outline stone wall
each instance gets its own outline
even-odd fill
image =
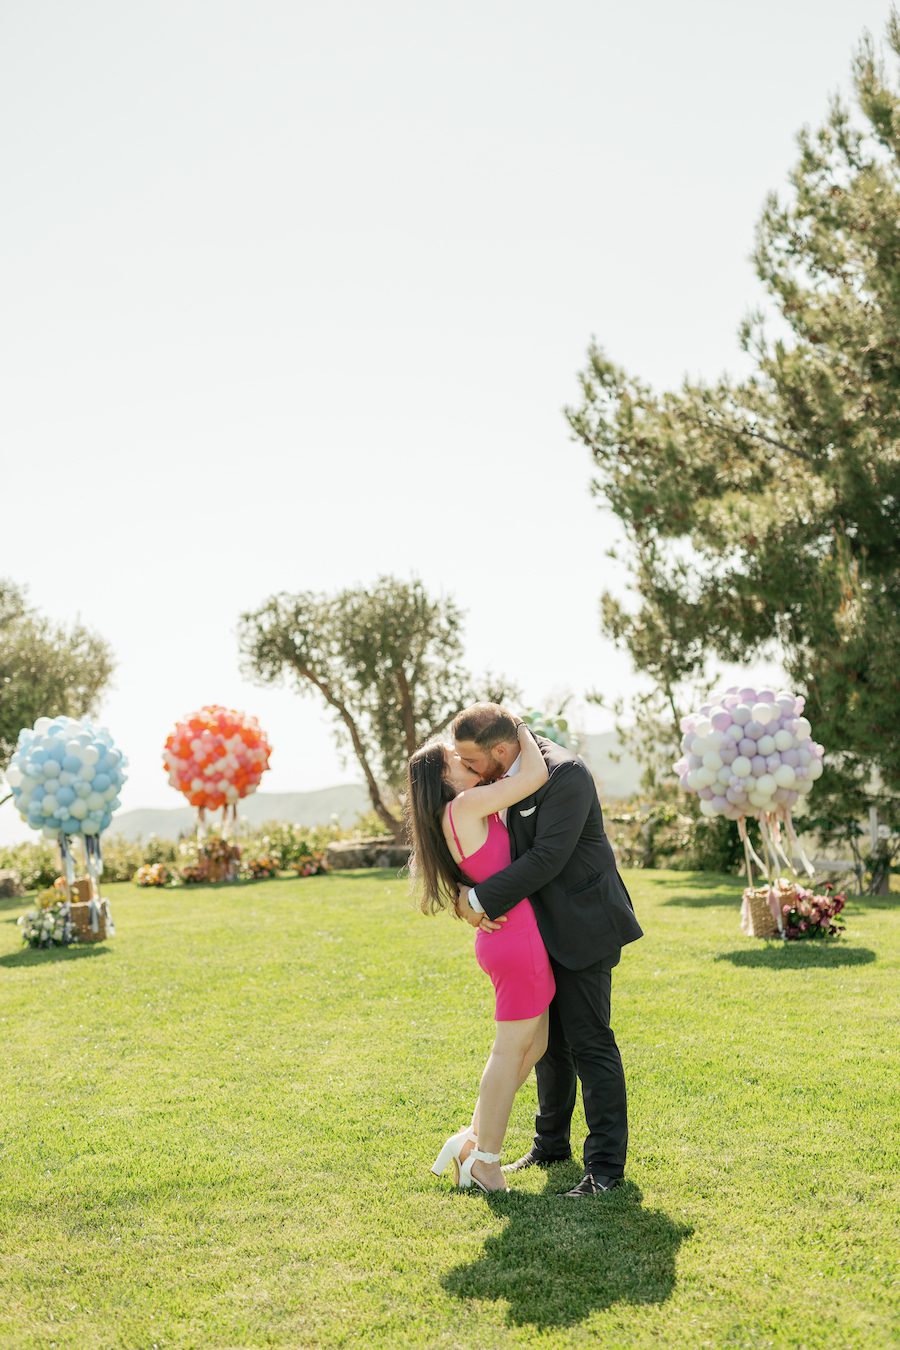
[[[353,840],[345,840],[328,845],[326,852],[326,864],[329,870],[345,870],[367,868],[381,868],[400,869],[408,865],[410,850],[409,846],[397,844],[390,836]]]

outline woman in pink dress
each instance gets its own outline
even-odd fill
[[[448,1139],[431,1169],[438,1174],[452,1161],[458,1185],[490,1191],[507,1189],[499,1160],[514,1095],[547,1048],[548,1008],[555,992],[554,977],[529,899],[523,898],[497,926],[479,928],[475,941],[475,958],[494,983],[496,1035],[483,1075],[471,1124]],[[435,742],[422,747],[409,761],[408,800],[414,846],[413,871],[423,889],[423,911],[454,910],[458,884],[474,885],[510,865],[509,837],[501,812],[539,790],[549,775],[539,748],[523,722],[517,730],[521,750],[515,774],[486,785],[460,759],[451,747]]]

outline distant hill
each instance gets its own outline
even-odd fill
[[[335,814],[343,828],[352,825],[360,814],[371,809],[368,794],[362,785],[349,784],[314,791],[298,793],[255,793],[239,804],[240,818],[255,826],[275,819],[307,826],[327,824]],[[193,831],[196,825],[196,812],[189,807],[166,809],[138,809],[116,814],[109,832],[131,840],[152,835],[173,839],[181,833]]]
[[[327,824],[335,814],[343,828],[348,828],[363,813],[370,810],[369,796],[362,785],[348,784],[314,791],[297,793],[256,793],[240,803],[240,817],[252,825],[278,820],[309,826]],[[638,790],[640,768],[631,755],[624,755],[619,764],[610,758],[618,743],[615,733],[583,736],[580,751],[598,783],[601,802],[629,796]],[[166,809],[135,809],[115,816],[110,832],[131,840],[155,835],[163,838],[175,838],[181,833],[192,832],[196,823],[196,814],[191,807]]]

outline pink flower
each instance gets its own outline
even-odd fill
[[[799,927],[800,931],[804,932],[808,930],[809,925],[806,920],[801,920]]]

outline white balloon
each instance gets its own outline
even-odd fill
[[[720,754],[715,750],[711,750],[703,756],[703,767],[715,772],[719,770],[723,765],[723,761]]]
[[[700,802],[700,812],[706,816],[714,816],[718,813],[711,800],[703,799]]]
[[[704,717],[699,719],[695,725],[695,735],[704,738],[708,737],[712,729],[712,723],[708,718]]]
[[[779,787],[790,788],[794,784],[796,776],[794,769],[790,764],[783,764],[774,771],[774,780]]]
[[[814,758],[808,766],[808,774],[810,780],[816,780],[820,777],[824,771],[824,767],[821,759]]]
[[[69,806],[70,815],[79,820],[84,819],[88,813],[88,809],[85,801],[81,798],[76,798]]]
[[[792,748],[795,744],[793,735],[785,729],[780,729],[775,735],[774,739],[776,749],[780,751],[784,751]]]
[[[794,729],[794,734],[798,742],[809,739],[811,734],[811,724],[805,717],[801,717],[795,720]]]
[[[747,757],[740,755],[736,757],[731,766],[732,773],[740,779],[744,779],[750,776],[752,769],[750,761]]]
[[[752,709],[752,719],[763,726],[768,725],[770,721],[775,720],[777,714],[772,704],[763,702],[757,702]]]
[[[695,780],[698,788],[701,789],[705,787],[709,787],[715,780],[715,775],[710,769],[703,767],[694,772]]]
[[[9,785],[13,789],[20,786],[25,775],[17,764],[10,764],[5,774],[6,780]]]
[[[42,798],[41,807],[42,814],[48,816],[55,815],[57,807],[57,801],[53,794],[48,793]]]
[[[768,797],[775,793],[777,785],[776,780],[772,775],[765,773],[756,780],[755,790],[760,795]]]
[[[774,753],[777,747],[774,737],[767,734],[760,738],[757,744],[757,749],[758,753],[766,757]]]
[[[41,736],[45,735],[51,725],[51,719],[48,717],[39,717],[34,724],[34,731],[36,735]]]

